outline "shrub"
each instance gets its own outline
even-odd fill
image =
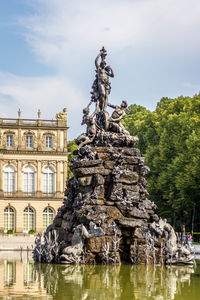
[[[13,234],[14,233],[13,229],[9,229],[7,232],[7,234]]]
[[[35,230],[31,229],[31,231],[30,229],[28,233],[31,234],[35,234]]]

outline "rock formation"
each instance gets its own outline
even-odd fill
[[[114,77],[114,73],[110,66],[106,65],[105,59],[107,54],[103,47],[95,61],[96,69],[96,78],[92,87],[92,96],[89,105],[84,109],[82,123],[87,125],[86,135],[82,135],[76,139],[79,149],[75,151],[76,157],[71,164],[74,177],[68,180],[63,206],[59,209],[52,226],[47,229],[44,242],[39,239],[34,250],[34,257],[36,261],[51,262],[57,262],[69,264],[83,263],[88,264],[118,264],[122,263],[141,264],[193,264],[193,259],[190,250],[177,245],[176,236],[173,227],[156,214],[156,205],[148,199],[147,183],[144,177],[149,172],[149,168],[145,166],[144,159],[141,155],[139,149],[135,148],[138,141],[137,136],[132,136],[128,133],[120,122],[124,116],[127,105],[126,101],[122,101],[121,106],[113,105],[108,102],[108,98],[111,88],[109,77]],[[106,110],[107,105],[115,110],[110,117]],[[90,104],[95,104],[94,112],[90,114]],[[100,64],[97,62],[101,58]]]

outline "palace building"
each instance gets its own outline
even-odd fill
[[[38,119],[22,119],[20,109],[18,112],[18,119],[0,118],[0,232],[14,232],[19,233],[40,232],[46,229],[47,226],[52,223],[53,219],[57,212],[57,210],[62,204],[67,175],[67,114],[65,108],[63,111],[56,114],[56,120],[42,120],[40,111],[38,111]]]

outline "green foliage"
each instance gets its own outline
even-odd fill
[[[7,229],[7,234],[13,234],[14,233],[13,229],[9,229],[8,231]]]
[[[124,119],[124,125],[132,135],[138,135],[140,141],[138,146],[143,154],[146,158],[146,164],[150,167],[151,171],[148,180],[150,199],[157,203],[160,213],[173,223],[176,224],[178,229],[185,224],[189,226],[195,210],[198,214],[197,208],[199,204],[200,194],[200,100],[200,95],[196,95],[192,98],[182,96],[175,99],[166,98],[162,98],[158,104],[155,111],[151,112],[141,106],[134,105],[128,106],[127,115]]]
[[[35,234],[35,230],[31,229],[31,231],[30,229],[28,233],[31,234]]]
[[[134,104],[129,106],[126,112],[126,116],[122,122],[123,124],[130,133],[132,135],[138,135],[139,141],[139,147],[142,152],[144,152],[146,148],[146,141],[145,136],[148,130],[148,121],[150,125],[151,123],[151,119],[152,113],[144,107],[139,105]],[[150,135],[150,130],[149,133]]]
[[[76,140],[71,140],[73,141],[69,141],[67,145],[68,153],[68,178],[69,180],[72,176],[73,178],[73,174],[70,168],[70,166],[71,162],[70,162],[73,157],[75,157],[75,155],[73,155],[73,151],[77,149],[78,147],[75,141]]]

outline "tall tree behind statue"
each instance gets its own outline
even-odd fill
[[[179,97],[175,99],[162,98],[158,104],[155,111],[151,112],[142,106],[132,105],[128,107],[126,116],[123,123],[127,129],[133,135],[137,133],[139,138],[139,147],[146,158],[147,163],[151,170],[148,176],[148,190],[150,194],[150,199],[155,201],[161,214],[167,217],[171,224],[175,226],[177,231],[199,231],[199,227],[200,223],[199,219],[200,213],[199,206],[200,192],[200,130],[200,94],[193,97]]]

